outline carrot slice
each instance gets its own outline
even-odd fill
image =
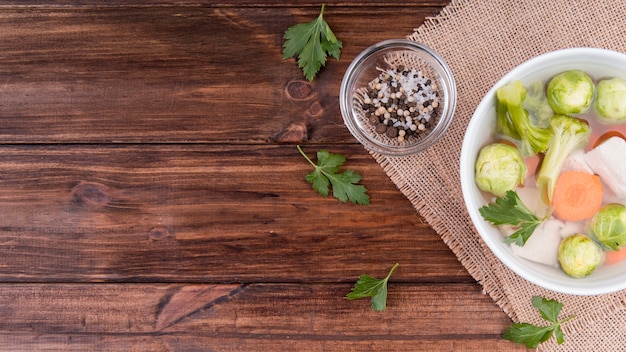
[[[539,167],[541,160],[540,156],[536,155],[535,155],[524,158],[527,167],[528,173],[532,175],[532,174],[537,175],[537,170],[539,170]]]
[[[606,251],[605,254],[605,264],[614,264],[621,261],[626,259],[626,247],[624,247],[616,251]]]
[[[625,140],[626,140],[626,138],[621,132],[617,131],[607,131],[599,137],[598,138],[594,144],[593,147],[594,149],[605,141],[613,137],[619,137]]]
[[[571,221],[578,221],[590,218],[599,210],[602,204],[603,192],[603,187],[598,176],[584,172],[576,171],[565,171],[559,177],[556,184],[552,202],[554,215],[562,220]]]

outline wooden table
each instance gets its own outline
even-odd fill
[[[64,350],[141,351],[402,351],[521,350],[499,336],[512,321],[485,294],[448,248],[344,126],[337,101],[341,78],[350,61],[363,49],[380,40],[406,36],[447,4],[445,0],[410,1],[372,0],[327,2],[325,18],[344,45],[340,61],[332,59],[311,84],[306,81],[294,60],[282,60],[283,31],[291,25],[316,18],[322,3],[267,0],[263,2],[190,0],[164,1],[48,0],[6,1],[0,7],[0,286],[0,351]],[[346,166],[360,173],[372,199],[370,207],[346,204],[318,195],[303,178],[312,168],[296,150],[298,144],[312,157],[320,148],[347,156]],[[396,261],[401,264],[389,282],[388,310],[373,313],[368,299],[349,301],[344,298],[362,273],[382,278]]]

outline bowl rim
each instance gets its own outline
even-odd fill
[[[488,110],[495,102],[495,92],[500,86],[513,80],[526,76],[535,71],[532,67],[542,67],[555,60],[567,59],[568,63],[580,62],[591,57],[595,59],[602,58],[602,61],[613,61],[626,63],[626,54],[602,48],[584,47],[576,47],[551,51],[534,57],[515,67],[496,82],[484,96],[474,111],[466,129],[462,144],[460,159],[460,172],[461,184],[465,205],[474,226],[481,238],[494,255],[507,267],[521,277],[532,283],[549,290],[566,294],[581,295],[596,295],[612,293],[626,288],[626,281],[622,276],[626,277],[626,273],[613,279],[595,280],[590,280],[588,285],[576,285],[582,280],[563,276],[565,282],[560,282],[551,281],[547,275],[541,275],[527,265],[519,265],[517,261],[526,261],[521,258],[513,258],[514,254],[505,250],[501,239],[490,235],[491,228],[480,215],[476,206],[470,195],[477,188],[474,181],[474,161],[476,156],[469,154],[475,141],[469,137],[474,136],[479,128],[480,113]]]
[[[428,148],[433,145],[441,138],[452,122],[456,108],[457,100],[457,89],[453,74],[445,60],[431,48],[421,43],[412,40],[399,38],[383,40],[370,46],[358,54],[352,61],[346,70],[341,82],[339,98],[340,110],[344,123],[355,138],[368,149],[381,154],[391,156],[403,156],[419,152]],[[425,54],[426,61],[439,75],[438,81],[443,85],[442,89],[446,103],[446,110],[436,127],[418,143],[405,146],[395,146],[386,144],[372,137],[358,126],[353,111],[353,95],[350,84],[355,81],[360,72],[359,67],[371,57],[380,52],[394,47],[412,50]]]

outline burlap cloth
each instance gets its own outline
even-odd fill
[[[565,325],[566,342],[559,346],[553,338],[539,347],[541,351],[626,351],[626,290],[612,294],[597,296],[571,296],[545,290],[526,281],[502,265],[479,238],[464,207],[459,176],[459,158],[465,130],[474,110],[488,90],[508,71],[534,56],[554,50],[571,47],[597,47],[626,52],[626,1],[572,0],[538,1],[534,0],[454,0],[437,16],[429,19],[407,38],[430,46],[446,60],[454,75],[458,90],[458,103],[454,120],[445,136],[433,147],[419,154],[405,157],[389,157],[371,153],[391,179],[452,250],[472,276],[483,286],[484,290],[513,320],[541,324],[545,323],[530,302],[533,294],[556,299],[564,304],[561,318],[574,314],[577,318]]]

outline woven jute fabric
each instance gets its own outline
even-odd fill
[[[484,244],[475,230],[464,205],[459,175],[459,162],[462,142],[466,128],[475,109],[488,90],[505,74],[516,66],[533,57],[548,52],[569,47],[596,47],[626,52],[626,1],[558,0],[548,1],[526,0],[453,0],[438,16],[429,19],[407,37],[430,47],[440,54],[449,65],[457,83],[458,103],[453,122],[443,138],[434,146],[419,154],[400,157],[390,157],[370,152],[391,179],[452,250],[472,276],[482,285],[484,290],[513,320],[541,324],[545,323],[531,303],[531,296],[538,295],[563,302],[561,317],[576,315],[575,319],[563,326],[567,341],[559,346],[553,338],[538,348],[544,351],[626,351],[626,290],[611,294],[595,296],[574,296],[548,291],[526,281],[501,264]]]

